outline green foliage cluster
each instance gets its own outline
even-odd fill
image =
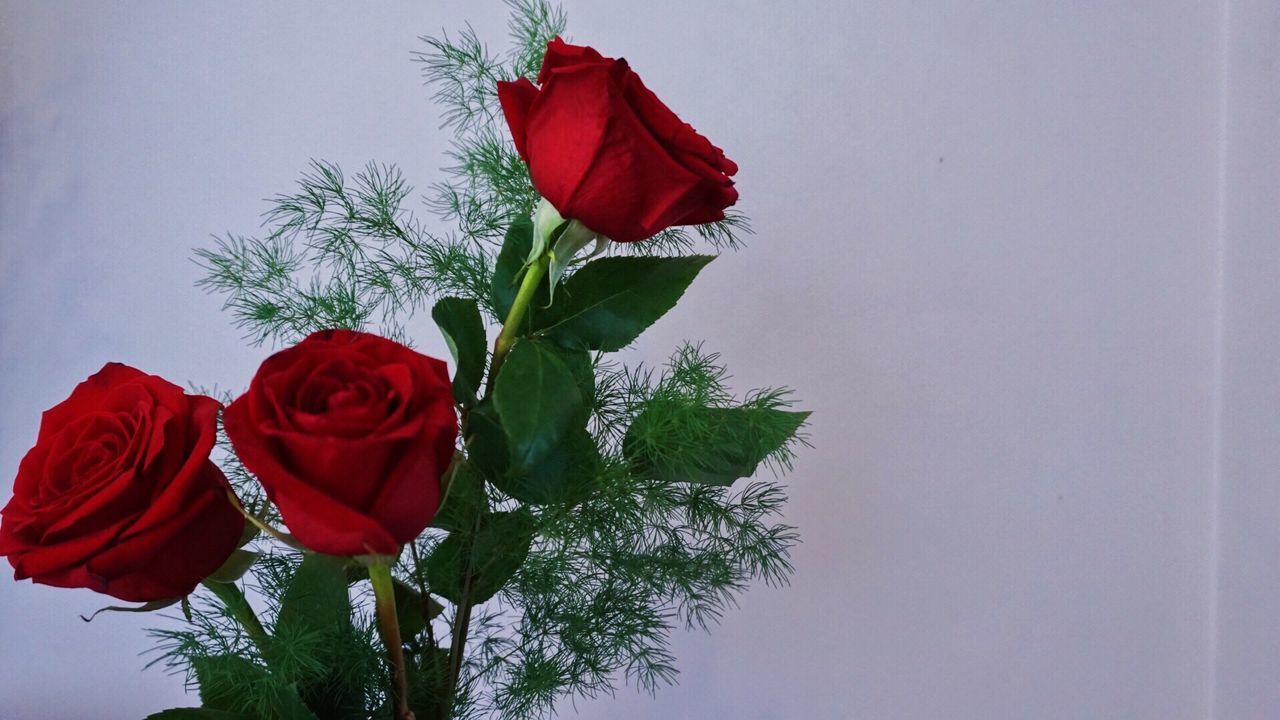
[[[253,343],[290,344],[317,328],[366,328],[376,321],[384,335],[401,337],[401,316],[422,307],[430,298],[452,293],[478,297],[487,296],[491,261],[483,249],[453,235],[433,236],[402,204],[414,191],[397,168],[371,163],[350,179],[333,163],[314,161],[310,170],[301,177],[296,193],[276,195],[265,217],[266,234],[261,238],[230,235],[217,240],[214,248],[196,249],[197,261],[206,272],[199,285],[226,296],[225,306]]]
[[[566,17],[562,10],[541,0],[509,0],[511,49],[504,58],[492,54],[470,26],[455,36],[421,37],[427,48],[413,53],[427,83],[435,89],[434,98],[442,108],[443,127],[452,129],[455,135],[449,155],[453,164],[445,169],[451,178],[432,186],[428,204],[445,220],[456,222],[463,237],[481,241],[499,242],[512,220],[529,216],[538,198],[525,165],[506,134],[496,91],[498,81],[537,77],[546,43],[566,30]]]
[[[403,339],[405,319],[428,307],[450,350],[463,439],[441,510],[426,533],[406,548],[393,572],[399,628],[408,667],[410,705],[419,719],[549,716],[561,699],[611,694],[620,679],[650,692],[676,678],[671,632],[712,625],[752,583],[785,584],[798,534],[780,518],[787,496],[777,479],[750,479],[760,467],[788,470],[807,414],[792,411],[786,389],[757,390],[735,399],[719,357],[695,344],[681,345],[662,368],[628,367],[610,358],[669,310],[713,256],[692,251],[735,249],[749,228],[741,216],[691,230],[677,229],[572,269],[553,298],[545,278],[537,285],[508,354],[491,352],[492,327],[506,319],[526,278],[536,192],[508,137],[496,104],[495,81],[537,74],[546,41],[565,30],[564,13],[541,0],[510,0],[512,50],[494,56],[470,28],[455,37],[425,38],[426,48],[415,54],[455,136],[446,180],[431,187],[426,204],[457,231],[432,233],[403,206],[413,191],[395,167],[371,163],[350,179],[334,164],[315,161],[294,192],[273,198],[262,238],[230,236],[197,253],[206,288],[219,294],[252,343],[287,344],[317,329],[345,326]],[[157,718],[360,718],[390,715],[387,656],[380,646],[367,569],[352,561],[300,552],[258,535],[245,540],[246,575],[226,578],[184,603],[180,627],[154,630],[161,651],[154,661],[186,676],[204,707],[166,711]],[[247,509],[269,525],[280,521],[222,437],[221,462]]]
[[[558,697],[566,695],[593,696],[612,692],[617,673],[648,691],[675,679],[676,671],[669,647],[670,633],[679,626],[705,628],[719,618],[753,579],[782,585],[790,574],[789,551],[798,539],[794,529],[778,519],[787,497],[776,482],[755,480],[742,489],[662,478],[638,468],[616,430],[650,411],[667,396],[693,392],[730,404],[722,366],[695,346],[685,346],[655,380],[653,372],[596,364],[597,390],[590,399],[598,460],[589,494],[578,502],[537,505],[537,540],[502,595],[504,607],[515,611],[514,623],[483,638],[482,650],[470,661],[474,680],[485,689],[484,708],[503,718],[541,717]],[[800,437],[791,434],[768,448],[752,446],[783,463]],[[794,429],[794,417],[780,414],[774,421]],[[771,393],[775,404],[784,396]]]

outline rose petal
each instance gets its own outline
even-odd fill
[[[421,534],[432,518],[441,501],[440,478],[442,470],[440,460],[434,452],[415,454],[389,474],[369,512],[396,538],[413,538]],[[451,442],[449,449],[451,456],[453,447]]]
[[[539,85],[544,84],[549,74],[555,70],[568,67],[576,67],[582,65],[603,64],[608,65],[613,60],[605,58],[596,50],[588,46],[580,46],[567,43],[560,37],[556,35],[547,45],[539,75],[537,79]]]
[[[188,498],[197,497],[210,492],[224,494],[228,484],[219,470],[215,475],[208,470],[210,454],[216,441],[216,418],[220,404],[211,398],[193,395],[190,399],[191,408],[188,425],[193,442],[185,452],[174,452],[184,460],[168,479],[151,478],[150,485],[153,494],[145,511],[128,530],[129,536],[146,533],[162,526],[183,511],[182,505]]]
[[[200,490],[189,495],[165,518],[142,528],[137,525],[124,531],[115,543],[87,563],[90,574],[109,579],[105,592],[121,599],[141,601],[186,595],[201,580],[219,567],[236,547],[243,530],[244,520],[223,490],[226,479],[213,463],[205,460],[190,484]]]
[[[39,577],[42,583],[44,575],[61,571],[83,563],[112,544],[129,520],[123,519],[114,524],[101,528],[96,531],[54,543],[44,544],[40,538],[29,538],[17,551],[9,553],[11,563],[15,569],[15,578]]]
[[[107,363],[96,373],[77,385],[67,399],[45,412],[42,417],[37,445],[44,442],[47,436],[57,433],[67,424],[87,413],[95,411],[99,408],[102,401],[115,387],[148,376],[139,370],[119,363]]]
[[[529,108],[538,94],[538,89],[526,78],[522,77],[515,81],[498,81],[497,86],[497,94],[518,153],[523,160],[528,161],[525,129]]]
[[[630,107],[658,141],[687,166],[696,170],[695,158],[709,170],[704,175],[715,179],[736,174],[738,167],[734,162],[726,157],[724,151],[714,145],[690,125],[684,122],[644,84],[639,75],[629,69],[621,76],[621,86]]]

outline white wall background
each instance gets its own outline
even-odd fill
[[[1280,8],[1272,0],[1080,2],[731,2],[565,0],[574,38],[630,60],[652,88],[741,164],[742,204],[760,232],[748,249],[712,265],[681,306],[642,339],[638,356],[657,360],[684,338],[704,338],[727,359],[741,389],[785,382],[814,410],[813,444],[793,474],[790,518],[805,534],[793,588],[753,591],[715,633],[677,636],[683,683],[652,698],[631,692],[564,710],[581,718],[1151,719],[1280,717],[1280,243]],[[241,388],[267,350],[246,348],[213,299],[198,292],[190,251],[214,233],[254,231],[266,196],[288,189],[311,156],[354,167],[370,159],[397,162],[420,187],[436,179],[446,141],[408,55],[421,35],[471,22],[500,47],[504,18],[498,2],[403,2],[374,5],[6,2],[0,8],[0,467],[10,477],[34,436],[39,414],[109,358],[176,379]],[[0,718],[131,718],[184,702],[182,684],[156,670],[141,673],[149,619],[117,614],[84,626],[75,616],[102,603],[94,594],[0,581]],[[427,351],[445,352],[425,322],[418,336]]]

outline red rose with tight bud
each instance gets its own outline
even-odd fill
[[[393,555],[425,529],[436,513],[441,500],[441,479],[453,458],[458,426],[446,364],[385,338],[348,329],[316,332],[296,345],[272,355],[260,366],[246,393],[229,405],[224,414],[225,430],[244,466],[254,473],[295,538],[310,550],[333,555]]]
[[[185,394],[180,387],[126,365],[111,363],[76,387],[68,398],[44,413],[35,446],[22,458],[11,501],[0,512],[0,555],[7,555],[18,579],[28,578],[48,586],[88,588],[127,601],[146,602],[181,598],[224,563],[240,541],[245,521],[229,499],[225,476],[209,458],[215,443],[219,403],[210,397]]]
[[[577,220],[592,232],[622,243],[643,240],[670,226],[703,224],[724,219],[724,210],[736,202],[738,194],[731,179],[738,167],[721,150],[683,121],[649,90],[625,60],[606,58],[590,47],[570,45],[557,37],[549,43],[536,86],[527,79],[498,83],[498,95],[518,152],[528,165],[534,187],[565,219]]]

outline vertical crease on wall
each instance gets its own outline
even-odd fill
[[[1230,83],[1231,0],[1223,0],[1221,9],[1219,98],[1218,115],[1216,225],[1214,255],[1212,351],[1211,426],[1211,459],[1209,483],[1209,503],[1207,643],[1207,715],[1210,720],[1217,719],[1219,638],[1222,488],[1224,388],[1225,261],[1228,228],[1227,203],[1228,192]]]

